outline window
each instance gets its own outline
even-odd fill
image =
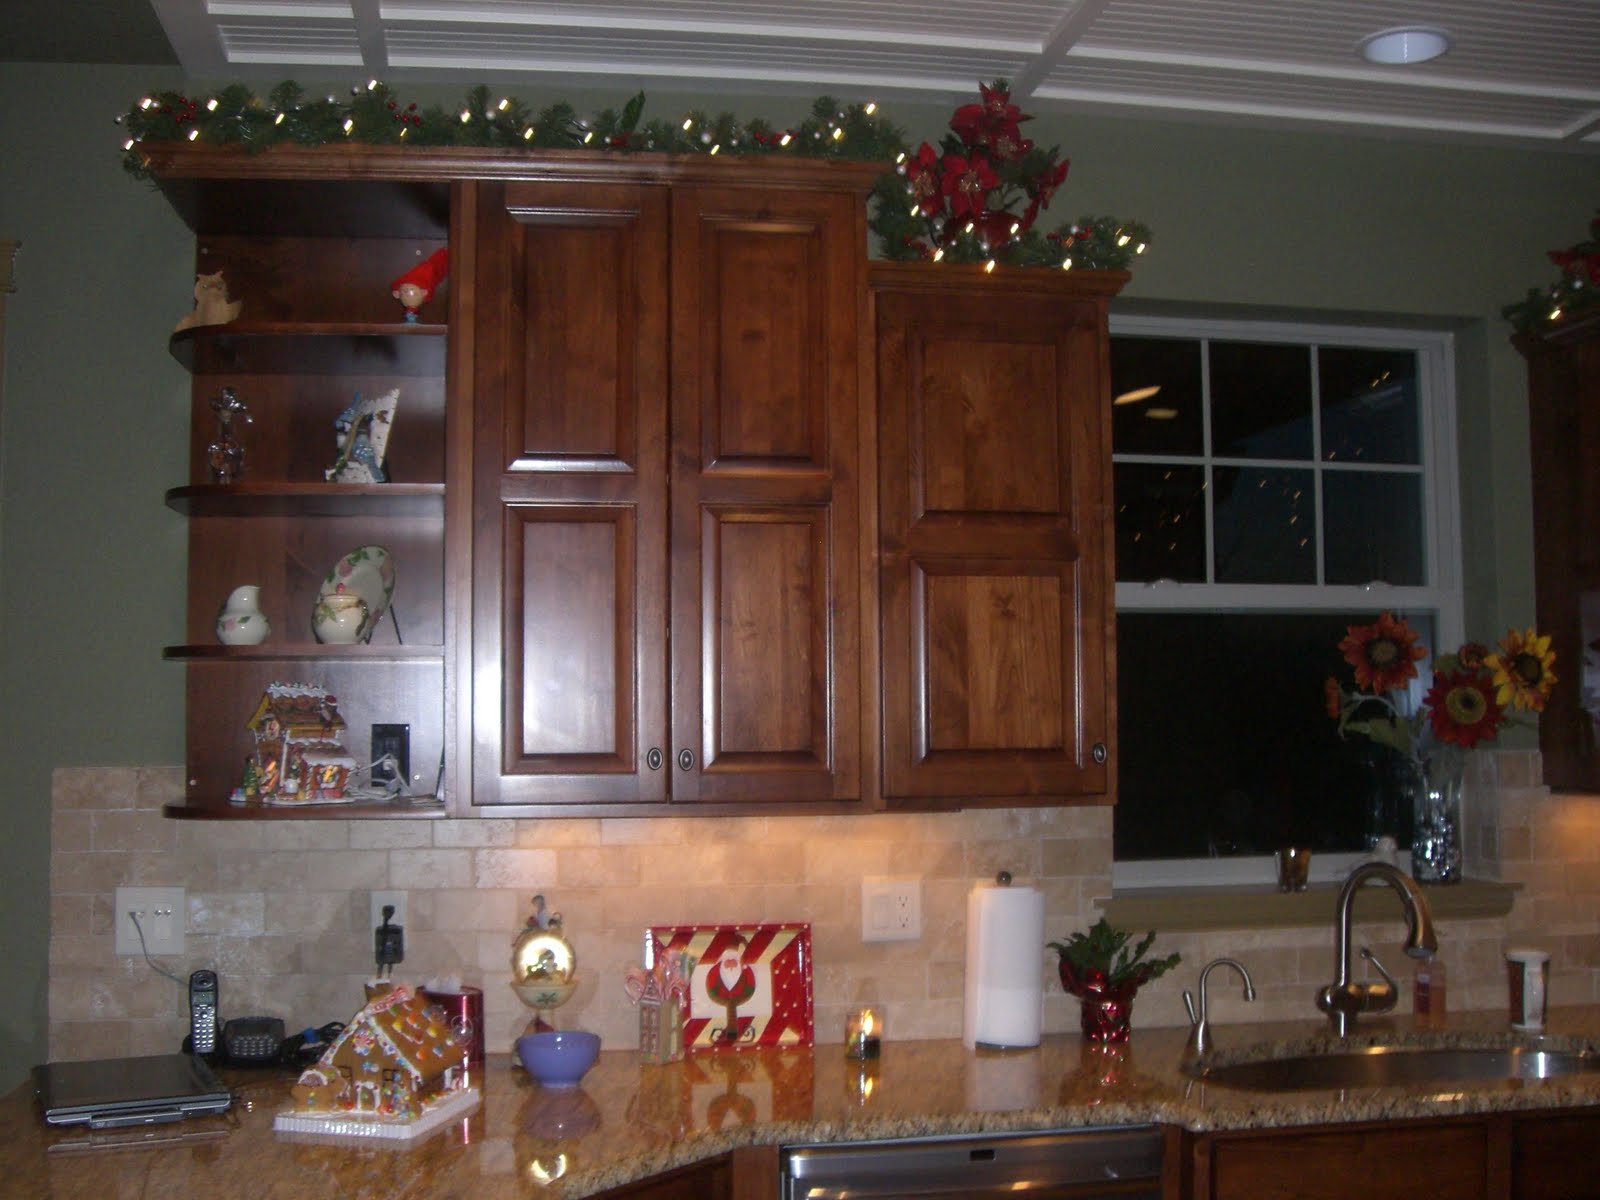
[[[1117,885],[1271,880],[1271,850],[1290,843],[1311,845],[1317,877],[1335,877],[1384,833],[1408,846],[1410,813],[1399,811],[1393,757],[1362,738],[1341,741],[1323,706],[1322,680],[1344,668],[1337,646],[1347,627],[1388,610],[1405,615],[1429,646],[1459,641],[1461,625],[1451,350],[1449,335],[1351,327],[1120,317],[1112,321],[1111,357],[1118,632],[1118,780],[1114,880]]]

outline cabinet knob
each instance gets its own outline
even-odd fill
[[[645,759],[648,769],[652,771],[657,771],[661,769],[664,761],[664,756],[661,750],[656,747],[652,747],[647,752]]]
[[[1105,744],[1100,742],[1095,742],[1091,749],[1091,758],[1097,764],[1105,764],[1108,758],[1108,750]]]
[[[692,750],[685,748],[678,753],[677,760],[680,769],[686,772],[692,770],[695,764],[695,756]]]

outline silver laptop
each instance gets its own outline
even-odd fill
[[[226,1111],[231,1105],[231,1094],[202,1059],[188,1054],[177,1053],[155,1056],[44,1064],[33,1068],[34,1085],[46,1121],[53,1125],[82,1125],[99,1129],[155,1124]]]

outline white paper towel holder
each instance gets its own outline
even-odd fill
[[[1031,887],[1012,888],[1012,873],[1003,869],[995,875],[995,887],[976,886],[968,896],[966,975],[964,990],[963,1042],[969,1049],[1022,1050],[1039,1046],[1041,1030],[1042,952],[1032,948],[1043,944],[1043,895]],[[983,893],[1009,895],[1001,906],[1009,910],[1009,935],[996,944],[992,905],[979,899]]]

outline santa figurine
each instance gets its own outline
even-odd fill
[[[441,248],[425,260],[398,277],[391,284],[392,294],[405,308],[405,322],[414,323],[418,321],[418,311],[422,305],[432,299],[436,290],[445,280],[448,274],[448,248]]]

